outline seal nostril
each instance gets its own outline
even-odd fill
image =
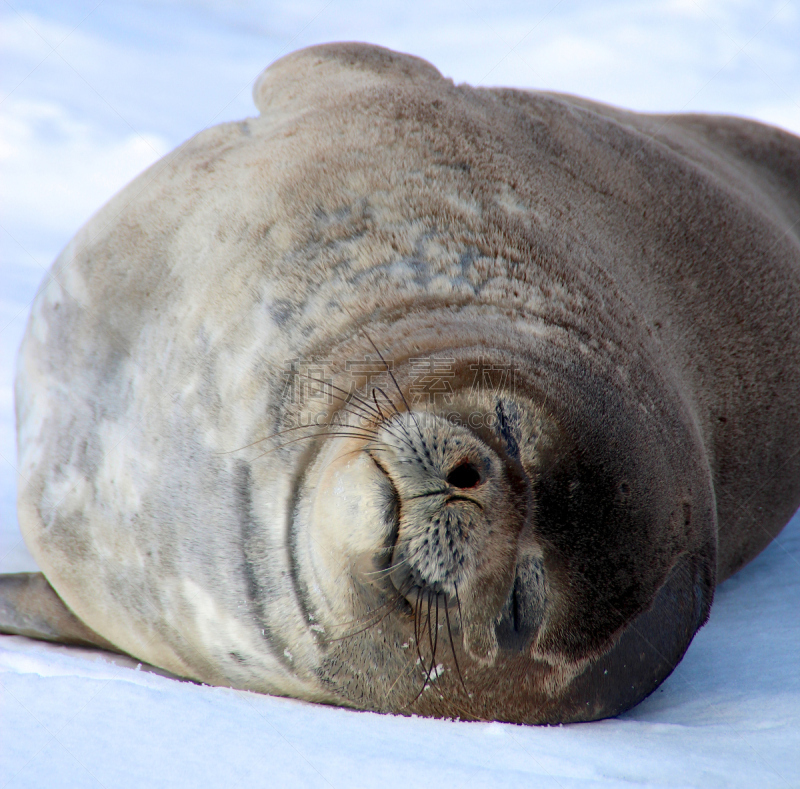
[[[472,488],[479,484],[481,480],[480,474],[473,464],[467,462],[463,462],[457,466],[447,475],[446,480],[449,484],[461,489],[465,489]]]

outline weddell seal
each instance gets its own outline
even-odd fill
[[[254,87],[260,117],[206,129],[134,180],[84,227],[59,257],[35,301],[20,355],[16,390],[20,469],[19,520],[42,573],[2,578],[3,631],[109,647],[197,681],[371,710],[533,723],[590,720],[617,714],[645,698],[673,670],[708,615],[716,585],[762,551],[800,504],[800,140],[783,131],[732,117],[640,115],[564,95],[454,85],[421,59],[362,44],[332,44],[296,52],[268,67]]]

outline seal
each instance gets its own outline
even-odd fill
[[[670,673],[707,617],[716,585],[765,548],[800,504],[800,140],[783,131],[733,117],[638,115],[565,95],[455,85],[423,60],[362,44],[333,44],[296,52],[267,68],[254,87],[260,117],[207,129],[153,166],[101,209],[60,255],[35,301],[20,355],[16,390],[20,465],[19,518],[42,575],[2,578],[3,631],[108,646],[193,680],[369,710],[532,723],[590,720],[618,714],[644,698]]]

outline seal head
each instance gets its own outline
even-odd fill
[[[582,372],[545,391],[565,371],[526,371],[518,357],[513,387],[492,389],[473,386],[480,362],[461,349],[448,349],[454,377],[469,385],[452,391],[445,408],[407,409],[412,392],[403,390],[404,366],[394,372],[395,393],[349,400],[325,419],[324,433],[339,432],[341,437],[327,438],[310,460],[299,491],[292,534],[308,614],[323,634],[325,685],[352,704],[387,711],[415,711],[442,716],[539,722],[606,717],[626,708],[653,690],[673,668],[708,614],[714,587],[715,527],[708,467],[684,457],[696,438],[677,398],[671,411],[664,407],[676,393],[660,392],[658,414],[642,408],[657,392],[627,392],[599,379],[585,360]],[[508,362],[512,355],[495,352],[493,359]]]

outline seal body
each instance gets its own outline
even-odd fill
[[[800,140],[784,132],[737,118],[642,116],[563,95],[455,86],[422,60],[363,44],[336,44],[296,52],[267,68],[254,89],[260,117],[205,130],[144,173],[101,210],[63,251],[36,299],[20,356],[16,395],[21,471],[19,514],[24,536],[48,581],[81,624],[121,651],[195,680],[374,710],[537,723],[594,719],[619,713],[650,693],[671,671],[708,615],[715,586],[766,547],[800,505]]]

